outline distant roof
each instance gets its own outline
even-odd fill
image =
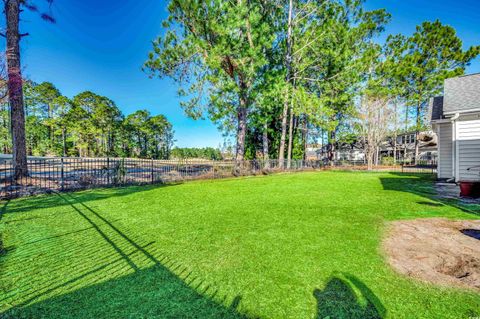
[[[430,99],[429,106],[429,118],[432,120],[436,120],[441,119],[443,118],[444,98],[443,96],[440,96]]]
[[[444,97],[443,112],[453,112],[479,108],[480,106],[480,73],[450,78],[445,80],[444,89]]]

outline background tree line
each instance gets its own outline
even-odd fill
[[[25,81],[23,85],[23,92],[25,108],[26,148],[28,155],[47,156],[109,156],[132,157],[163,159],[168,158],[173,144],[173,131],[171,123],[162,115],[151,115],[147,110],[140,110],[125,116],[111,99],[88,91],[82,92],[70,99],[62,94],[51,82],[45,82],[38,84],[32,81]],[[0,141],[1,153],[12,153],[12,145],[10,131],[10,115],[7,101],[4,99],[0,106]]]
[[[184,148],[174,147],[171,152],[171,158],[176,159],[180,159],[195,158],[200,159],[217,160],[221,160],[223,157],[221,151],[218,149],[210,147],[200,148]]]
[[[288,167],[292,158],[305,158],[308,144],[320,141],[328,146],[328,159],[333,160],[337,143],[362,140],[369,158],[382,139],[397,134],[402,130],[413,129],[417,136],[415,157],[418,157],[418,133],[429,125],[426,117],[429,99],[441,93],[444,78],[463,74],[466,66],[479,54],[480,47],[464,48],[454,29],[437,21],[421,23],[411,35],[388,35],[383,43],[379,39],[390,19],[390,14],[383,9],[365,10],[363,0],[273,0],[204,1],[200,0],[171,0],[168,6],[169,15],[163,23],[165,32],[153,42],[153,49],[144,67],[150,76],[169,77],[178,83],[183,108],[191,118],[208,117],[236,141],[236,159],[269,158],[285,159]]]
[[[454,29],[438,21],[421,23],[411,35],[388,35],[386,41],[379,40],[391,16],[383,9],[365,10],[363,0],[240,0],[234,1],[172,0],[167,4],[168,16],[162,24],[165,32],[155,40],[144,69],[151,76],[169,77],[178,83],[182,106],[189,117],[196,118],[208,117],[236,141],[235,156],[236,161],[253,158],[278,158],[282,166],[286,157],[287,167],[292,159],[305,157],[307,144],[320,141],[328,145],[328,159],[333,160],[338,143],[363,139],[366,146],[377,142],[382,134],[396,135],[402,119],[396,114],[404,114],[403,120],[407,128],[413,116],[416,137],[415,159],[418,154],[418,133],[428,122],[424,119],[429,99],[440,93],[445,78],[463,74],[466,66],[480,53],[479,45],[465,49]],[[123,119],[112,101],[89,92],[80,93],[70,104],[60,99],[34,102],[32,112],[41,104],[44,109],[43,115],[25,119],[23,79],[21,74],[20,41],[27,33],[20,33],[20,15],[24,8],[35,12],[46,22],[55,22],[49,11],[42,11],[37,5],[38,1],[4,0],[5,32],[0,34],[6,38],[6,62],[8,77],[6,88],[10,117],[11,147],[16,178],[29,174],[26,159],[28,143],[30,153],[60,153],[81,155],[130,154],[141,156],[162,156],[168,148],[159,142],[160,136],[151,137],[151,129],[139,128],[141,119],[150,118],[145,112],[138,112]],[[371,134],[365,131],[378,127],[372,122],[385,123],[389,129]],[[151,126],[162,125],[162,119],[149,120]],[[378,116],[394,118],[388,121],[372,120]],[[75,110],[64,117],[63,107]],[[36,132],[30,132],[27,140],[25,125]],[[101,104],[93,109],[92,98]],[[373,103],[376,107],[365,107],[365,103]],[[71,120],[72,128],[62,123]],[[367,141],[366,136],[375,136]]]

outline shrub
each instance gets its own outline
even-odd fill
[[[394,158],[389,156],[387,157],[383,157],[382,160],[382,164],[388,166],[393,166],[394,164]]]
[[[120,161],[115,164],[113,171],[113,180],[112,180],[114,184],[120,184],[125,181],[125,178],[127,174],[127,171],[125,165],[125,161],[123,157]]]
[[[90,174],[83,174],[85,175],[81,175],[78,180],[78,184],[82,187],[87,187],[96,183],[96,177]]]

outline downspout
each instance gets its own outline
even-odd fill
[[[433,124],[432,126],[432,130],[434,127],[436,132],[437,138],[437,179],[440,178],[441,171],[441,155],[440,157],[441,152],[440,133],[440,125],[436,124]]]

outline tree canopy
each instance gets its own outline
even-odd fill
[[[108,98],[89,91],[82,92],[70,99],[64,95],[50,82],[35,83],[31,81],[27,81],[24,86],[24,90],[26,114],[26,143],[28,155],[112,156],[135,157],[164,159],[169,157],[173,142],[173,129],[171,124],[164,115],[152,115],[146,110],[137,111],[125,117],[113,101]],[[0,135],[5,138],[0,146],[5,154],[11,152],[11,138],[8,128],[10,119],[7,106],[4,101],[0,108]]]
[[[430,125],[425,119],[428,100],[440,93],[444,79],[463,74],[471,61],[480,54],[480,46],[464,47],[454,28],[437,21],[421,23],[412,35],[400,34],[382,36],[391,17],[385,9],[367,10],[364,0],[333,0],[329,1],[305,0],[239,0],[233,1],[169,0],[168,14],[162,23],[162,33],[152,43],[152,49],[142,69],[151,77],[169,77],[177,84],[181,105],[186,115],[194,119],[209,118],[230,138],[235,141],[234,160],[278,158],[280,166],[290,165],[292,159],[305,159],[309,145],[320,145],[327,149],[326,160],[335,161],[337,146],[343,143],[352,144],[362,140],[367,153],[377,152],[381,137],[395,136],[401,131],[413,130],[417,133],[415,159],[418,154],[418,133]],[[27,130],[26,141],[29,154],[57,154],[87,156],[131,156],[161,158],[169,158],[173,141],[173,127],[163,115],[152,115],[145,109],[125,116],[111,99],[89,91],[83,92],[69,100],[52,83],[23,81]],[[179,158],[190,156],[209,158],[217,156],[207,150],[176,149],[175,156]],[[0,137],[10,138],[8,131],[8,106],[0,109]],[[372,132],[367,129],[381,123],[383,129]],[[2,143],[3,152],[11,151],[10,143]]]

